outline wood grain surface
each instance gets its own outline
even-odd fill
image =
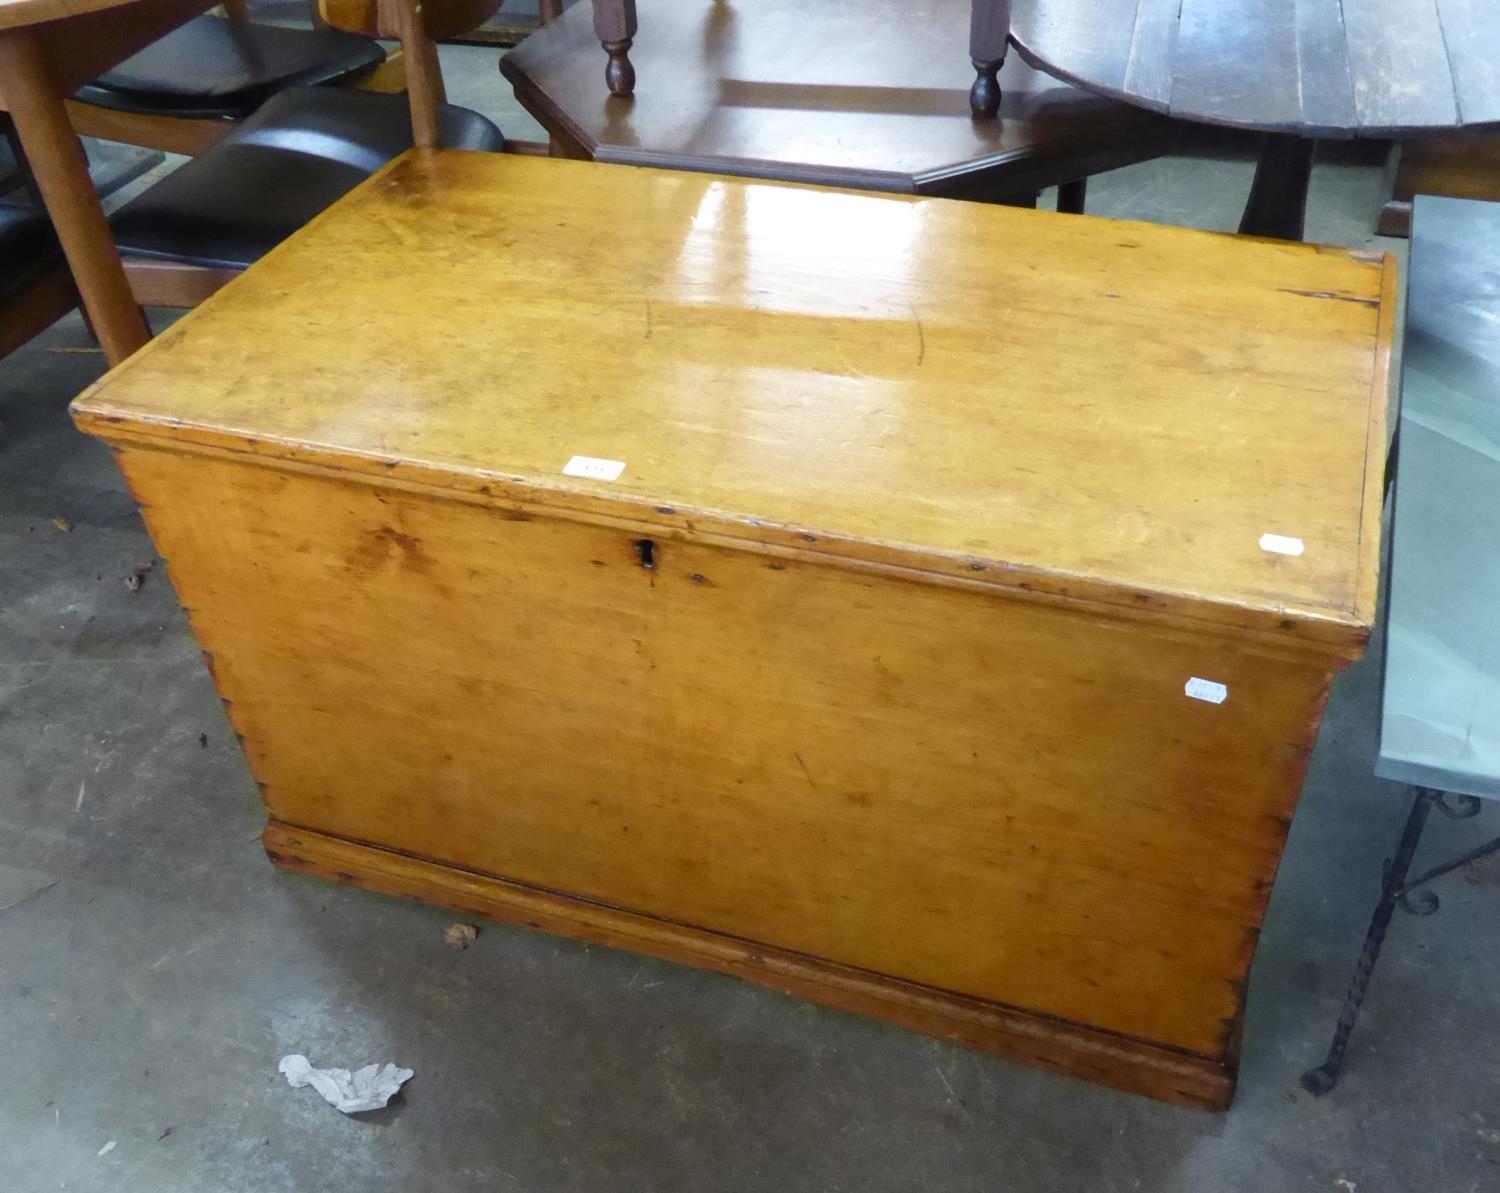
[[[184,604],[274,820],[266,843],[280,864],[692,961],[1110,1084],[1204,1106],[1228,1101],[1250,958],[1333,674],[1361,648],[1372,606],[1394,271],[1349,253],[1112,222],[540,159],[414,151],[221,291],[75,404],[80,424],[111,439]],[[615,480],[576,477],[576,456],[619,461]],[[1264,551],[1266,532],[1305,536],[1301,556]],[[1194,680],[1222,686],[1220,702],[1190,698]]]
[[[267,853],[276,864],[288,870],[478,915],[709,969],[840,1010],[863,1014],[1041,1068],[1189,1107],[1210,1110],[1226,1110],[1234,1091],[1234,1070],[1228,1063],[1086,1028],[1011,1007],[959,996],[800,954],[622,910],[489,875],[467,872],[407,855],[271,821],[263,835]]]
[[[140,0],[0,0],[0,29],[4,29],[34,25],[50,21],[117,8],[140,2]]]
[[[1378,136],[1500,123],[1500,7],[1489,0],[1088,0],[1016,0],[1012,36],[1027,60],[1040,69],[1094,91],[1183,119],[1316,136]]]
[[[594,515],[624,511],[668,534],[710,533],[996,587],[1233,628],[1277,641],[1357,654],[1371,624],[1377,539],[1364,524],[1382,465],[1389,340],[1379,330],[1395,271],[1378,256],[935,200],[902,199],[518,157],[445,153],[405,158],[167,334],[135,364],[79,402],[80,420],[128,419],[136,432],[290,458]],[[626,462],[618,482],[579,480],[561,471],[574,454]],[[1302,539],[1300,557],[1262,550],[1266,532]]]
[[[640,529],[499,516],[489,507],[157,450],[129,450],[122,463],[186,605],[272,815],[280,821],[985,1000],[1017,1006],[1215,1058],[1226,1054],[1240,988],[1327,691],[1333,661],[1273,659],[1211,635],[1186,635],[1070,614],[998,594],[965,592],[689,541],[660,543],[649,571],[638,560]],[[1232,696],[1220,705],[1185,698],[1184,683],[1195,675],[1226,684]]]

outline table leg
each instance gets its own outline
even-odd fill
[[[973,116],[982,119],[993,118],[998,112],[1001,100],[1001,93],[997,76],[1007,52],[1011,15],[1011,0],[971,0],[970,57],[976,76],[970,90],[970,108]]]
[[[633,92],[636,80],[634,67],[628,56],[637,27],[636,0],[592,0],[594,29],[608,56],[606,79],[609,90],[615,96],[630,96]]]
[[[1315,141],[1292,134],[1268,134],[1263,144],[1250,194],[1239,229],[1241,234],[1299,241],[1303,239],[1305,212]]]
[[[1346,1047],[1356,1021],[1394,911],[1405,888],[1407,875],[1431,808],[1440,800],[1442,792],[1418,787],[1414,792],[1412,806],[1393,857],[1386,863],[1381,894],[1370,923],[1362,950],[1338,1020],[1332,1044],[1323,1064],[1304,1073],[1301,1078],[1302,1087],[1319,1097],[1332,1090],[1339,1079]]]
[[[1057,189],[1056,209],[1059,213],[1084,214],[1085,210],[1088,181],[1086,177],[1060,184]]]
[[[33,31],[23,29],[0,35],[0,78],[4,78],[4,94],[16,131],[60,241],[81,296],[109,362],[118,365],[151,337],[145,318],[134,299],[88,171],[87,160],[67,116],[62,97],[52,85],[41,41]]]

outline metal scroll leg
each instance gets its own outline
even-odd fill
[[[1408,872],[1422,835],[1429,812],[1442,794],[1428,788],[1416,788],[1411,809],[1393,857],[1386,864],[1382,891],[1369,927],[1337,1024],[1327,1058],[1322,1065],[1303,1073],[1301,1085],[1312,1094],[1320,1096],[1332,1090],[1339,1079],[1345,1050],[1357,1018],[1395,908],[1404,891]]]
[[[1239,229],[1241,234],[1296,241],[1303,240],[1305,211],[1315,144],[1313,140],[1290,134],[1268,134],[1263,144],[1250,194]]]

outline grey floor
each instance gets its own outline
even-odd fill
[[[1500,866],[1476,866],[1445,881],[1438,916],[1398,918],[1340,1089],[1322,1101],[1301,1092],[1296,1076],[1323,1051],[1403,807],[1401,791],[1371,779],[1377,660],[1369,657],[1340,681],[1313,763],[1252,976],[1239,1099],[1224,1116],[1181,1110],[1057,1077],[674,965],[490,924],[467,952],[444,945],[449,914],[274,871],[259,848],[260,804],[162,569],[133,592],[124,582],[153,552],[108,452],[70,427],[66,404],[103,366],[75,318],[0,366],[0,1192],[217,1193],[346,1190],[891,1190],[1467,1193],[1500,1189],[1500,957],[1494,947]],[[1249,182],[1249,164],[1194,154],[1120,172],[1093,186],[1094,212],[1231,229]],[[294,1051],[329,1065],[393,1059],[417,1071],[399,1102],[366,1120],[348,1119],[277,1075],[277,1059]],[[1380,168],[1349,155],[1316,174],[1309,232],[1330,243],[1367,244],[1380,198]],[[446,54],[455,99],[496,112],[513,135],[532,135],[510,109],[488,49]],[[1425,854],[1446,854],[1495,831],[1493,813],[1477,822],[1435,821]]]

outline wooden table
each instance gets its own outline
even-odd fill
[[[1241,228],[1246,233],[1300,239],[1315,138],[1405,136],[1500,123],[1500,2],[1491,0],[1017,0],[1012,15],[1012,40],[1029,63],[1082,87],[1179,119],[1264,130],[1269,134]]]
[[[639,0],[642,33],[633,50],[642,83],[630,99],[611,96],[599,82],[599,48],[589,4],[576,4],[500,62],[521,103],[552,135],[555,153],[602,161],[828,184],[862,189],[986,199],[1032,197],[1038,190],[1165,153],[1171,126],[1146,112],[1063,85],[1031,69],[1013,54],[1002,75],[1002,107],[997,120],[971,118],[967,58],[970,0],[936,0],[915,8],[904,0],[765,0],[737,6],[711,0]]]
[[[1047,1067],[1198,1106],[1228,1103],[1249,960],[1333,674],[1361,653],[1374,616],[1395,267],[1382,256],[1008,208],[505,155],[416,152],[401,158],[74,404],[79,425],[112,441],[197,633],[273,818],[265,843],[280,865],[706,966]]]
[[[111,365],[121,362],[150,338],[149,329],[131,291],[89,176],[86,160],[63,103],[77,88],[178,25],[214,6],[215,0],[0,0],[0,110],[9,111],[95,330]]]

